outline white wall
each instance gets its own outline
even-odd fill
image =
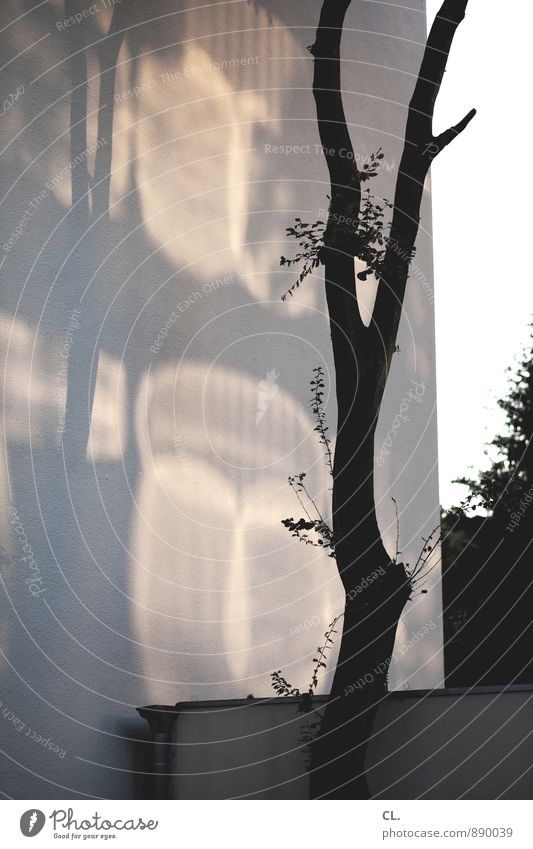
[[[324,365],[331,388],[331,354],[321,275],[308,280],[289,304],[279,300],[295,277],[278,259],[294,250],[284,236],[294,217],[323,218],[328,184],[314,116],[309,53],[320,2],[219,2],[214,5],[130,2],[113,92],[99,104],[99,79],[110,81],[109,13],[102,10],[66,27],[60,0],[26,11],[21,1],[1,6],[7,90],[25,89],[2,120],[2,304],[0,340],[6,372],[2,506],[2,637],[1,688],[6,717],[0,789],[12,796],[130,796],[145,754],[133,741],[145,730],[134,715],[135,705],[268,694],[270,671],[282,668],[294,685],[306,686],[313,652],[329,622],[342,607],[342,590],[332,559],[291,539],[279,521],[300,509],[286,483],[287,475],[307,470],[310,488],[327,512],[330,486],[308,408],[308,383],[315,365]],[[378,478],[379,517],[392,553],[396,541],[393,495],[399,504],[402,557],[413,564],[425,536],[438,520],[431,232],[428,188],[413,278],[376,442],[378,455],[405,397],[409,410]],[[345,105],[356,149],[364,157],[382,146],[385,166],[373,189],[392,198],[406,112],[425,38],[423,2],[380,3],[353,0],[343,41]],[[88,39],[88,146],[95,146],[100,104],[104,139],[99,152],[113,153],[109,217],[87,223],[70,197],[70,54],[80,69],[75,37],[83,25]],[[391,686],[428,687],[442,682],[439,570],[435,568],[426,587],[432,591],[415,599],[401,619]],[[82,449],[90,376],[97,377],[88,452]],[[67,360],[74,397],[63,436],[57,431],[62,421]],[[61,747],[54,755],[28,729]],[[331,433],[336,427],[332,395],[327,403]],[[328,691],[334,654],[320,688]],[[274,152],[279,145],[300,146],[299,152]],[[419,403],[408,393],[421,384]]]
[[[516,687],[504,692],[485,688],[485,692],[432,691],[390,694],[380,705],[366,760],[367,777],[372,798],[405,799],[530,799],[533,791],[531,725],[530,717],[533,695],[531,689]],[[169,797],[176,799],[256,798],[305,799],[309,797],[309,752],[306,742],[314,733],[324,707],[318,702],[315,711],[303,715],[294,700],[280,699],[262,703],[233,702],[178,706],[168,748]]]

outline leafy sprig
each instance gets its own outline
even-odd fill
[[[333,476],[333,465],[330,439],[327,434],[328,430],[324,407],[324,393],[325,385],[323,368],[319,366],[313,370],[314,378],[309,382],[312,390],[312,397],[310,403],[312,413],[315,419],[315,424],[314,431],[319,434],[319,441],[326,448],[325,455],[330,474]]]
[[[281,256],[280,265],[289,267],[303,262],[302,269],[295,283],[281,296],[284,302],[289,295],[293,296],[294,292],[308,275],[312,273],[322,262],[321,253],[323,246],[323,237],[325,230],[325,224],[320,220],[311,225],[296,217],[294,227],[286,228],[287,236],[293,237],[299,243],[299,252],[291,259]]]
[[[306,472],[288,477],[288,482],[296,497],[302,509],[304,516],[297,519],[290,517],[282,520],[282,524],[289,530],[291,534],[305,544],[330,550],[329,557],[335,557],[333,532],[331,527],[322,514],[306,485]],[[311,392],[310,406],[315,423],[314,429],[319,435],[319,441],[326,449],[324,454],[329,474],[333,476],[333,464],[330,439],[327,434],[328,428],[324,408],[324,373],[322,367],[318,367],[313,370],[313,378],[310,382]]]
[[[366,264],[367,268],[358,274],[358,278],[364,282],[369,274],[373,274],[379,279],[383,272],[383,263],[390,233],[390,221],[386,220],[387,211],[394,205],[385,199],[377,198],[368,189],[364,189],[361,194],[356,217],[352,218],[338,212],[339,203],[330,201],[327,225],[321,219],[312,224],[296,216],[294,226],[286,228],[287,236],[295,239],[298,244],[298,249],[295,257],[289,258],[281,256],[280,265],[289,267],[301,265],[301,270],[296,280],[282,296],[283,302],[298,289],[306,277],[324,262],[326,248],[357,257]],[[359,173],[359,183],[364,182],[376,176],[379,170],[384,155],[381,149],[372,154]],[[348,191],[353,192],[353,186]]]

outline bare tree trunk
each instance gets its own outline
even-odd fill
[[[407,280],[418,229],[423,186],[432,159],[465,128],[475,113],[474,109],[457,125],[434,139],[432,131],[433,111],[455,31],[464,14],[468,0],[445,0],[431,30],[408,115],[404,149],[397,181],[390,236],[379,277],[379,286],[370,327],[363,325],[357,301],[354,273],[355,231],[337,222],[358,219],[361,205],[361,178],[352,155],[341,156],[341,149],[353,152],[343,110],[340,81],[340,43],[344,18],[351,0],[324,0],[315,43],[311,50],[315,58],[313,89],[320,135],[331,180],[331,206],[324,238],[325,282],[335,366],[338,413],[338,427],[333,470],[333,529],[337,564],[346,594],[342,642],[330,697],[319,735],[312,746],[311,771],[311,795],[315,798],[369,798],[364,766],[367,746],[379,702],[386,693],[386,682],[398,622],[410,594],[409,578],[403,565],[392,560],[385,550],[377,522],[374,494],[374,442],[375,430],[395,346]],[[367,580],[377,572],[378,579]]]

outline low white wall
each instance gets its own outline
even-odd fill
[[[515,687],[504,691],[481,687],[473,691],[441,690],[389,694],[380,707],[367,761],[367,772],[374,797],[401,799],[425,798],[430,799],[528,799],[533,795],[533,712],[533,689]],[[182,704],[176,707],[177,717],[172,727],[169,770],[171,774],[169,796],[176,799],[254,798],[308,799],[308,784],[306,739],[313,732],[325,699],[316,699],[317,710],[309,714],[299,713],[297,699],[239,700]]]

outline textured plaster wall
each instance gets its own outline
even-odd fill
[[[2,120],[0,344],[5,372],[0,519],[2,553],[0,686],[2,743],[0,788],[13,797],[127,797],[145,791],[134,771],[146,769],[147,748],[136,741],[147,734],[134,709],[140,704],[269,694],[270,671],[281,668],[295,686],[307,685],[313,653],[328,624],[342,607],[342,591],[333,560],[290,537],[279,521],[299,510],[286,476],[304,471],[318,506],[327,513],[330,483],[310,416],[308,382],[318,364],[327,372],[329,432],[335,432],[331,353],[321,274],[311,277],[288,304],[279,299],[295,277],[278,259],[294,250],[284,236],[295,215],[311,221],[326,215],[328,181],[315,122],[309,53],[320,2],[123,2],[109,36],[112,9],[101,4],[72,22],[60,1],[34,6],[11,0],[1,5],[4,89],[14,97]],[[429,185],[395,361],[377,435],[379,518],[391,552],[397,539],[393,496],[400,511],[400,549],[411,563],[438,518],[436,400]],[[406,112],[425,38],[424,3],[353,0],[343,40],[345,107],[358,156],[367,157],[381,145],[386,157],[373,191],[392,198]],[[422,594],[405,610],[390,679],[392,687],[430,687],[442,683],[439,570],[435,567]],[[88,213],[83,191],[75,197],[86,161],[91,185]],[[334,663],[334,651],[320,690],[327,692]],[[84,104],[83,56],[88,80]]]

